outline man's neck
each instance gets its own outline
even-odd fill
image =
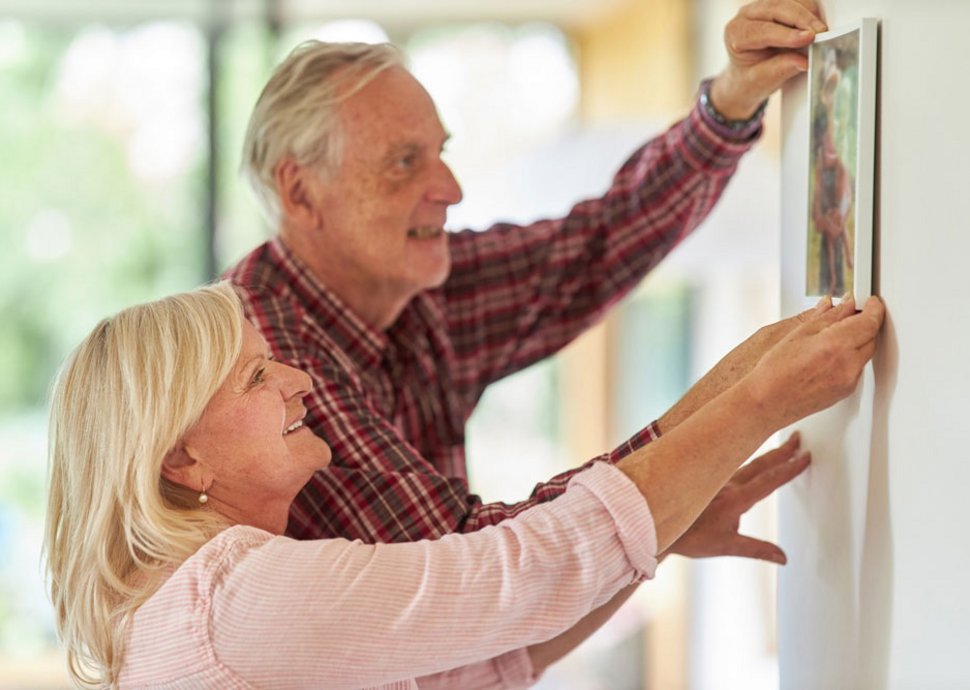
[[[319,259],[326,254],[321,250],[317,251],[307,243],[296,241],[280,233],[277,237],[293,255],[308,268],[316,282],[334,294],[362,320],[376,330],[384,332],[394,323],[415,295],[401,295],[399,291],[394,291],[390,285],[366,284],[350,272],[345,272],[345,267],[334,267]]]

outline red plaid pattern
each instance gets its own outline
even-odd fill
[[[506,519],[563,493],[570,478],[582,468],[565,472],[538,486],[525,502],[485,504],[468,490],[465,460],[465,423],[487,385],[559,350],[596,321],[637,283],[709,213],[736,168],[737,163],[760,133],[760,125],[743,141],[730,140],[696,106],[688,117],[635,152],[616,174],[611,189],[601,198],[578,203],[563,220],[542,220],[524,227],[501,223],[484,232],[464,231],[450,235],[453,272],[443,287],[417,296],[388,330],[380,333],[365,323],[308,272],[304,265],[276,238],[254,250],[224,276],[240,286],[247,314],[261,330],[277,358],[309,372],[315,385],[307,399],[307,424],[330,444],[334,455],[331,465],[314,476],[291,507],[289,534],[300,539],[342,537],[373,543],[435,538],[454,531],[469,532]],[[594,459],[614,462],[660,435],[653,422],[616,450]]]

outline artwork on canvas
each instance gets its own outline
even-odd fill
[[[874,171],[876,52],[877,23],[875,19],[864,19],[852,25],[818,35],[809,50],[809,173],[806,272],[806,297],[829,295],[836,297],[851,291],[860,305],[871,293],[873,175]]]

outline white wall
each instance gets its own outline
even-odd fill
[[[867,15],[881,19],[874,266],[875,292],[884,298],[889,316],[876,357],[854,398],[800,425],[815,460],[808,474],[782,496],[780,534],[791,558],[779,581],[779,632],[781,687],[785,689],[891,688],[928,690],[970,687],[970,542],[966,529],[970,487],[970,403],[970,271],[966,268],[970,249],[970,83],[967,52],[970,3],[966,0],[831,0],[822,3],[832,28]],[[803,79],[786,90],[783,107],[782,310],[790,314],[800,307],[806,195],[806,103]]]

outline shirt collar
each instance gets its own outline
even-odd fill
[[[306,309],[308,314],[334,342],[363,367],[374,366],[380,363],[389,344],[387,335],[364,321],[342,300],[314,276],[310,270],[276,235],[267,243],[272,260],[287,274],[288,282],[294,294]]]

